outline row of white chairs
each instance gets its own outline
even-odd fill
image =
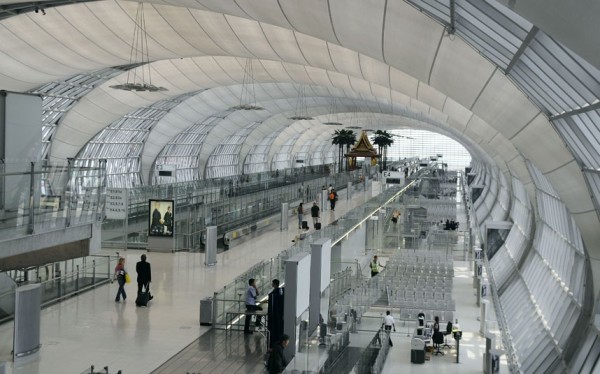
[[[410,308],[426,310],[449,310],[453,311],[456,310],[455,304],[455,300],[439,300],[419,299],[415,300],[403,299],[390,299],[389,302],[390,306],[402,308]]]
[[[419,289],[415,290],[411,289],[398,289],[390,291],[391,295],[398,299],[402,298],[411,299],[437,299],[448,300],[452,299],[452,292],[443,290],[436,292],[429,290],[424,291]]]

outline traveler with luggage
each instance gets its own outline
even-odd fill
[[[311,215],[315,229],[316,229],[317,225],[318,222],[319,224],[319,216],[320,210],[315,201],[311,209]]]
[[[149,288],[151,280],[151,268],[150,264],[146,260],[147,258],[145,254],[141,254],[141,261],[137,262],[136,267],[137,276],[138,290],[136,301],[136,306],[147,306],[148,301],[154,298],[150,295]]]

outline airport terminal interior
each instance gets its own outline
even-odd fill
[[[597,303],[600,278],[600,101],[600,2],[497,0],[55,0],[0,0],[0,374],[395,373],[600,373],[600,321]]]

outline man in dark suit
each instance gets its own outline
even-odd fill
[[[289,342],[289,335],[283,335],[274,346],[272,351],[270,354],[267,367],[269,374],[278,374],[283,372],[288,364],[284,354],[284,350]]]
[[[279,287],[280,283],[279,279],[273,279],[272,284],[273,289],[268,296],[268,312],[267,316],[270,342],[269,343],[269,348],[278,341],[278,337],[283,336],[283,324],[284,302],[284,289]]]
[[[137,276],[138,290],[138,294],[142,292],[144,287],[147,293],[149,290],[149,284],[151,281],[151,268],[150,264],[146,260],[147,258],[145,254],[141,254],[141,261],[137,262],[136,267]]]

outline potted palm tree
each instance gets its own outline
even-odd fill
[[[379,154],[382,155],[382,162],[380,165],[380,171],[386,170],[387,164],[387,148],[393,144],[393,138],[392,134],[388,133],[387,131],[377,130],[374,134],[373,144],[377,145]]]

